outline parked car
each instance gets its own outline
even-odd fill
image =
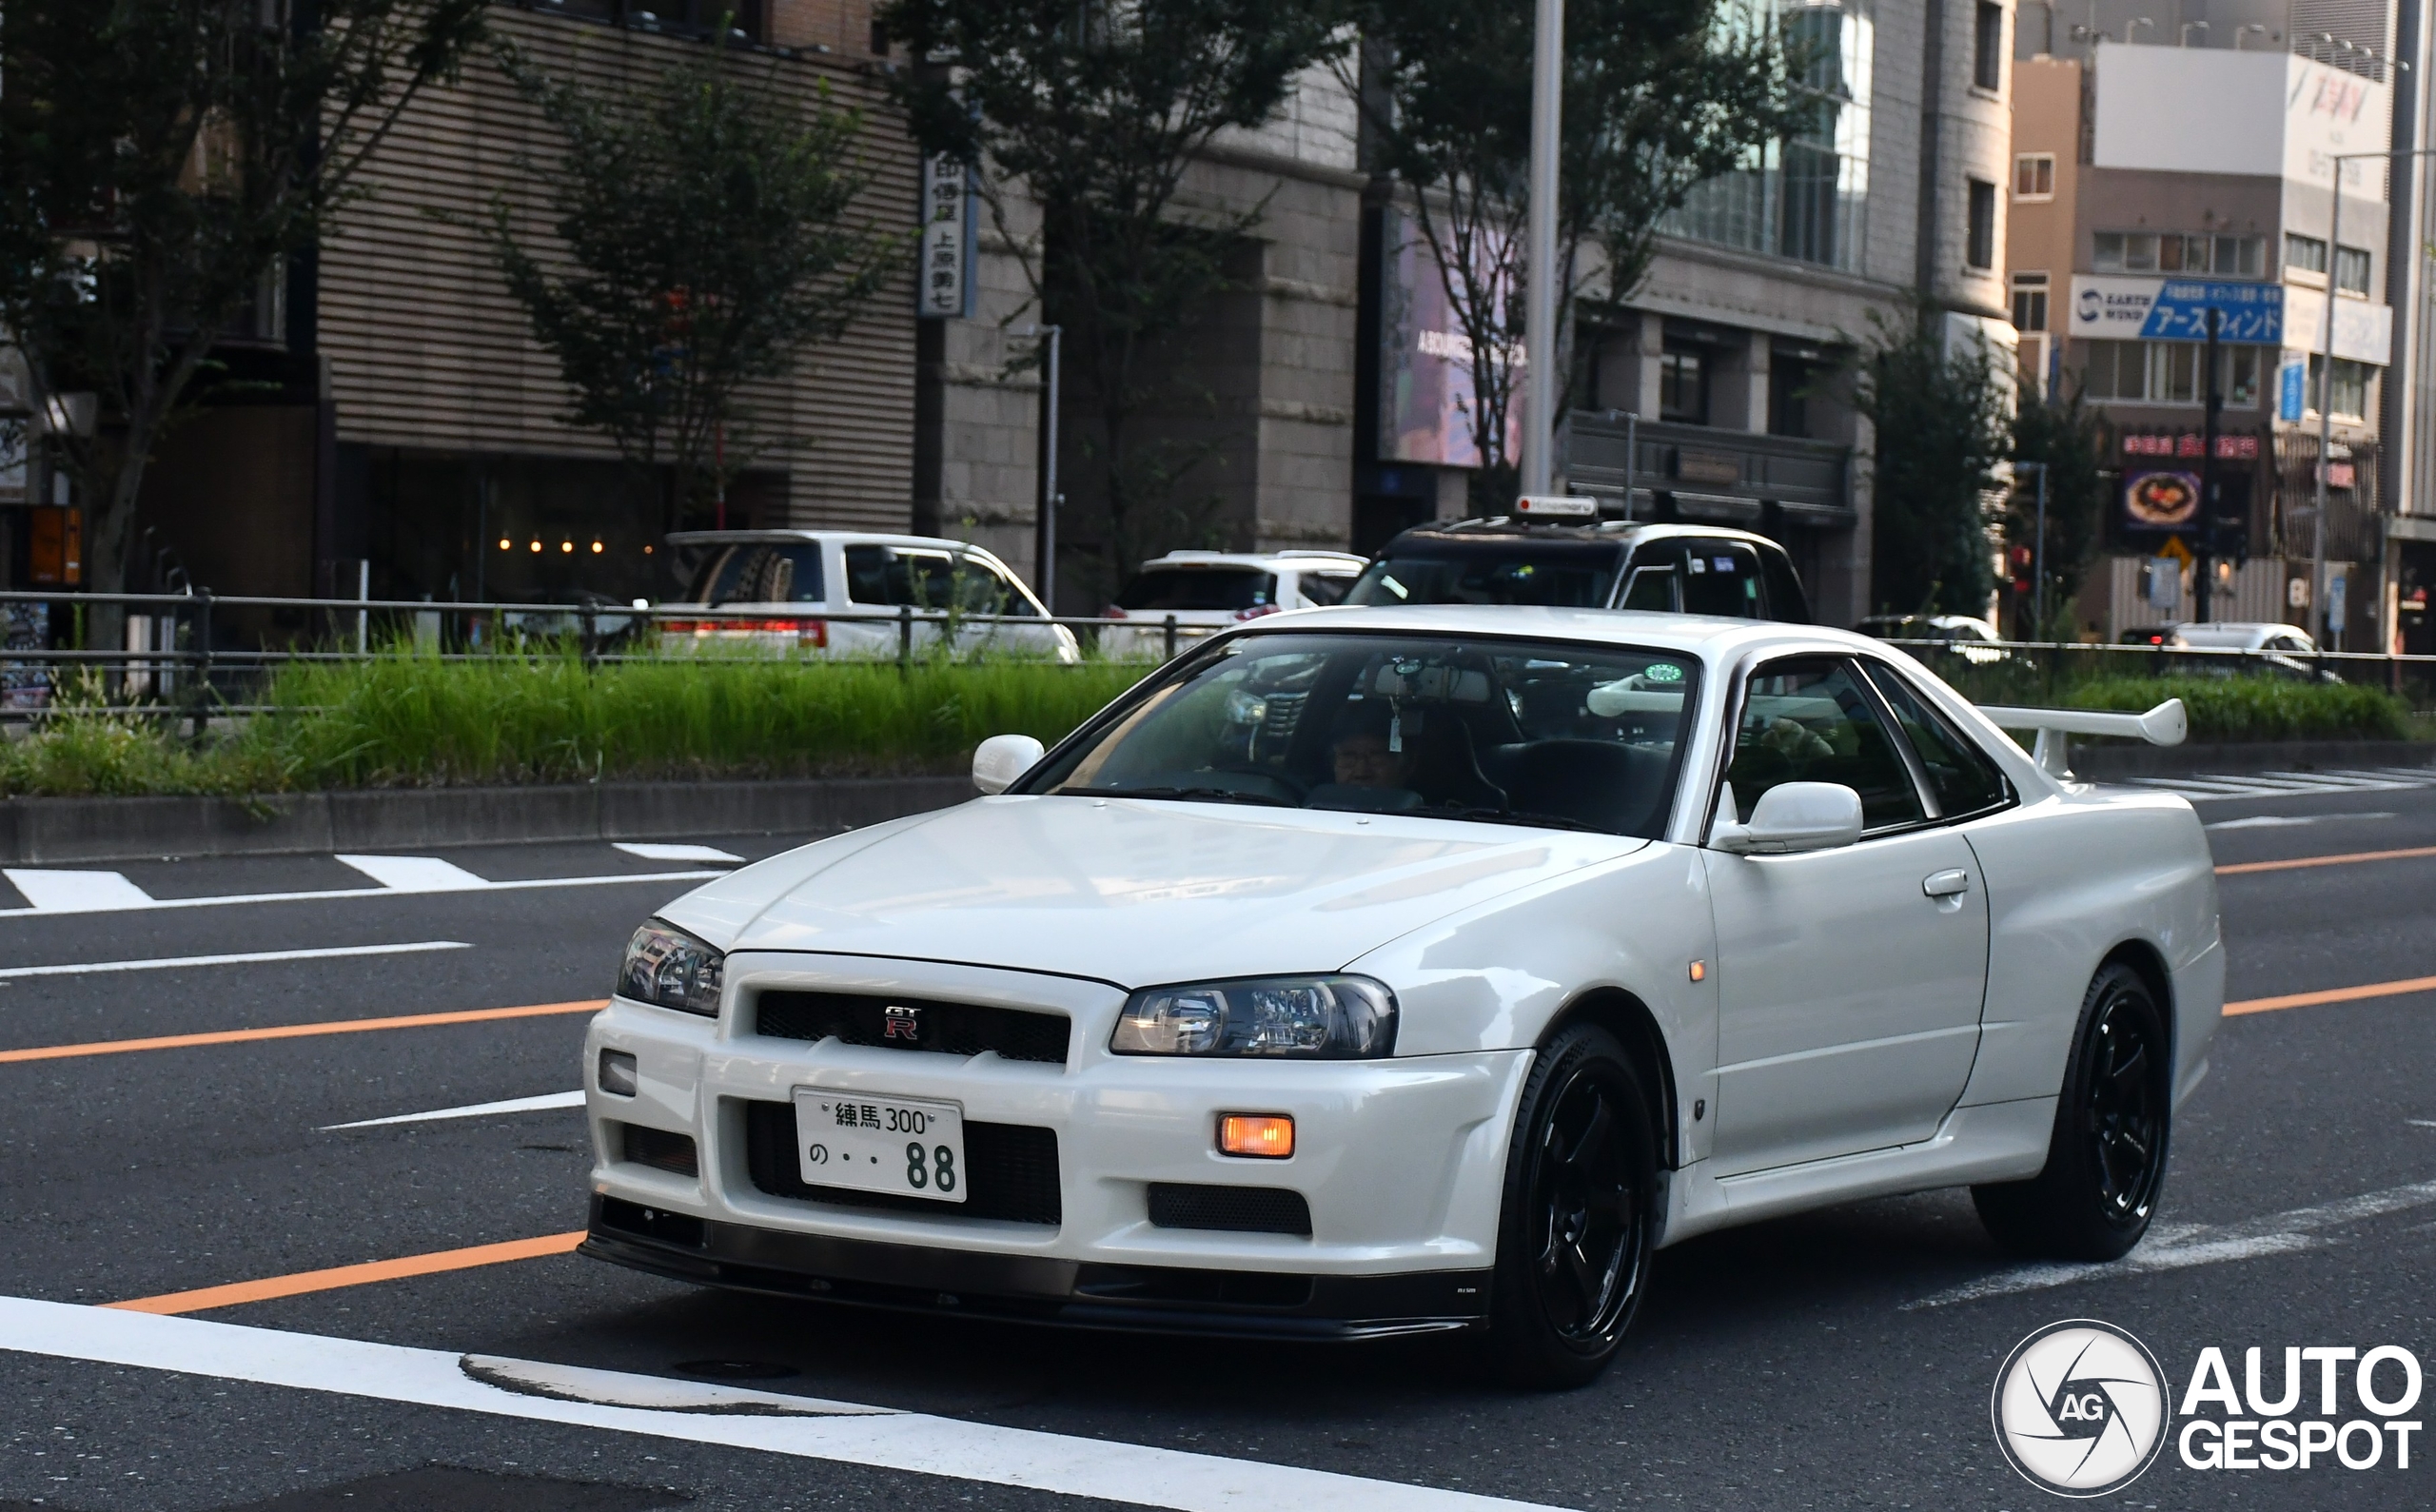
[[[2246,656],[2209,655],[2172,658],[2172,666],[2178,672],[2207,676],[2264,675],[2290,680],[2339,683],[2344,679],[2321,664],[2321,652],[2310,636],[2301,628],[2279,622],[2211,621],[2179,624],[2166,644],[2173,648],[2210,652],[2242,652]]]
[[[1997,643],[2003,639],[1994,626],[1985,619],[1957,615],[1879,615],[1865,617],[1855,627],[1861,633],[1881,639],[1903,641],[1939,641],[1953,643],[1955,651],[1974,664],[1986,664],[2006,659],[2009,654]]]
[[[633,933],[610,1005],[590,1022],[583,1060],[594,1153],[586,1254],[694,1283],[853,1305],[1109,1328],[1319,1340],[1478,1331],[1512,1378],[1579,1385],[1605,1365],[1645,1297],[1655,1249],[1718,1228],[1872,1196],[1969,1185],[1991,1233],[2019,1253],[2078,1263],[2119,1258],[2140,1240],[2158,1203],[2174,1110],[2205,1074],[2226,981],[2212,854],[2192,806],[2172,794],[2063,782],[1911,658],[1856,633],[1686,616],[1461,605],[1281,613],[1225,633],[1154,673],[1055,747],[1000,735],[974,755],[975,802],[858,829],[741,869],[670,903]],[[2171,702],[2145,716],[2001,710],[2023,727],[2182,735]]]
[[[661,609],[715,608],[743,613],[690,619],[678,615],[660,619],[658,637],[663,653],[708,647],[846,658],[895,656],[900,651],[902,629],[886,616],[907,605],[918,612],[912,639],[917,653],[935,647],[943,630],[936,612],[1035,619],[1039,624],[963,621],[956,626],[954,651],[961,656],[988,650],[1075,661],[1080,650],[1071,630],[1052,624],[1031,590],[990,552],[969,543],[939,538],[813,530],[681,532],[668,537],[669,546],[692,560],[684,596]],[[841,619],[810,614],[815,609],[866,618]]]
[[[1634,609],[1810,623],[1810,609],[1797,572],[1781,545],[1754,532],[1701,525],[1625,522],[1555,523],[1518,515],[1439,521],[1406,530],[1389,541],[1346,596],[1346,603],[1367,606],[1460,603]]]
[[[1141,619],[1146,624],[1103,627],[1099,645],[1105,655],[1117,658],[1164,657],[1167,649],[1166,622],[1171,615],[1176,621],[1178,649],[1242,622],[1282,611],[1337,604],[1366,564],[1366,558],[1331,551],[1303,550],[1263,554],[1183,550],[1143,563],[1104,613],[1107,619]]]

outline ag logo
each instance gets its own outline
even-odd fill
[[[2070,1320],[2050,1325],[2018,1344],[2000,1368],[1991,1403],[1997,1443],[2014,1468],[2041,1489],[2073,1499],[2102,1496],[2126,1486],[2149,1468],[2164,1447],[2171,1412],[2160,1367],[2146,1346],[2126,1331],[2093,1320]]]

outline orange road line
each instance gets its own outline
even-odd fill
[[[2217,866],[2214,870],[2218,875],[2237,874],[2348,864],[2371,861],[2436,856],[2436,846],[2383,851],[2323,855]]]
[[[548,1015],[596,1011],[606,1007],[606,1000],[584,1001],[357,1019],[142,1038],[36,1047],[0,1051],[0,1063],[24,1062],[387,1030],[417,1028]]]
[[[194,1312],[337,1288],[570,1252],[587,1237],[584,1230],[309,1271],[102,1305],[109,1308],[166,1315]]]
[[[2231,1002],[2225,1004],[2224,1014],[2232,1016],[2288,1009],[2436,991],[2436,976],[2431,976]]]

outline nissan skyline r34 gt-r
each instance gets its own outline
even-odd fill
[[[975,753],[976,801],[835,836],[733,873],[674,902],[633,935],[613,1001],[589,1029],[585,1077],[596,1156],[587,1253],[666,1276],[776,1294],[1117,1328],[1339,1338],[1471,1330],[1519,1381],[1576,1384],[1602,1367],[1643,1300],[1653,1250],[1706,1231],[1858,1197],[1968,1185],[1991,1232],[2022,1254],[2104,1261],[2138,1241],[2159,1199],[2174,1110],[2204,1074],[2225,977],[2210,853],[2192,809],[2167,794],[2097,791],[2061,779],[2060,739],[2038,760],[1899,650],[1849,633],[1776,623],[1546,607],[1326,609],[1269,617],[1179,658],[1051,750],[1001,736]],[[2090,725],[2005,710],[2011,724]]]

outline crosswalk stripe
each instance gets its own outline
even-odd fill
[[[2325,793],[2366,793],[2409,790],[2436,785],[2436,769],[2406,768],[2331,769],[2314,772],[2267,771],[2253,773],[2131,777],[2121,779],[2122,785],[2178,795],[2193,801],[2285,796]]]

